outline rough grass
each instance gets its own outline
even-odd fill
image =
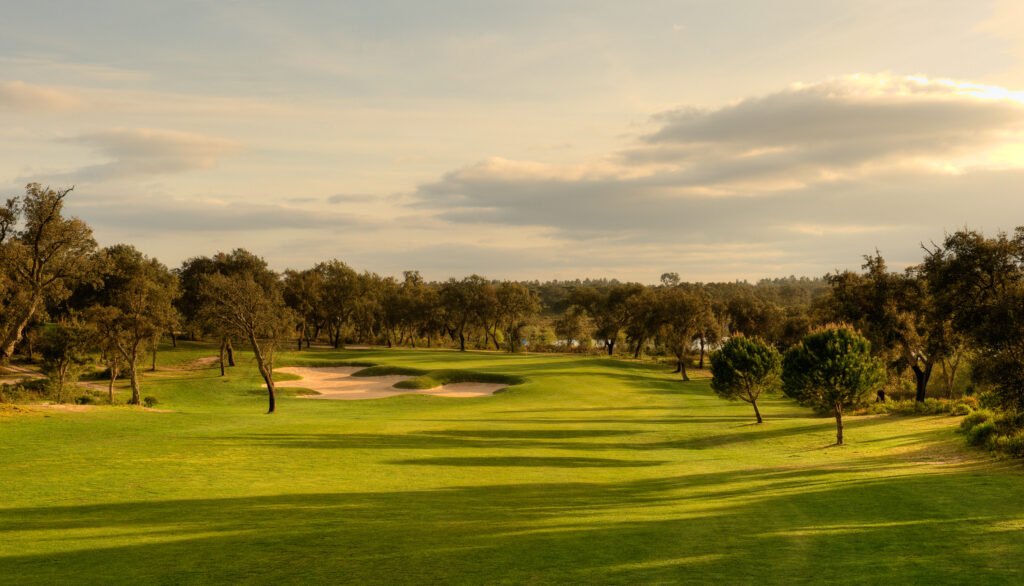
[[[667,369],[595,358],[430,351],[307,351],[280,355],[279,364],[329,365],[347,361],[390,365],[430,372],[451,370],[519,377],[526,381],[496,396],[469,399],[411,395],[360,401],[311,401],[281,396],[276,415],[263,415],[267,403],[249,354],[238,348],[238,365],[221,379],[218,368],[172,370],[217,349],[183,344],[179,352],[161,352],[162,371],[144,374],[143,394],[156,396],[167,413],[124,407],[92,406],[80,412],[5,410],[0,422],[0,583],[652,583],[788,584],[801,583],[1022,583],[1024,475],[1018,465],[965,446],[954,416],[848,417],[845,447],[834,447],[834,423],[777,396],[761,401],[766,423],[756,426],[750,406],[717,399],[704,379],[682,384]],[[128,395],[124,383],[117,387],[120,402]]]

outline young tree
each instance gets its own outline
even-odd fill
[[[720,397],[730,400],[740,400],[750,403],[753,407],[758,425],[764,421],[756,404],[761,393],[772,388],[777,382],[781,369],[781,358],[777,350],[760,339],[736,336],[729,339],[720,350],[710,353],[710,368],[713,378],[710,386]]]
[[[119,353],[128,370],[132,392],[130,404],[141,405],[141,393],[138,372],[139,355],[155,338],[170,327],[173,302],[178,293],[178,280],[163,264],[144,255],[130,245],[115,245],[101,251],[101,269],[102,286],[96,293],[96,303],[87,311],[87,317],[96,327],[103,346]]]
[[[276,398],[273,377],[273,361],[275,349],[293,333],[296,320],[293,313],[284,303],[280,283],[275,279],[268,278],[276,275],[264,266],[260,274],[236,274],[229,276],[218,274],[206,276],[201,290],[203,302],[203,311],[209,320],[217,323],[228,333],[242,337],[250,343],[259,371],[266,384],[268,395],[268,414],[276,412]]]
[[[881,360],[871,355],[870,342],[850,327],[842,325],[829,325],[811,332],[797,345],[785,353],[782,368],[782,380],[784,393],[805,405],[824,411],[832,410],[835,418],[837,430],[837,445],[843,444],[843,409],[861,404],[885,383],[885,369]]]
[[[36,183],[29,183],[23,198],[10,198],[0,210],[0,362],[6,362],[13,353],[26,327],[48,302],[53,303],[66,298],[70,293],[70,288],[80,281],[90,278],[90,254],[96,247],[90,228],[76,217],[67,219],[62,216],[63,200],[73,188],[54,190]]]

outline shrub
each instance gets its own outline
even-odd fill
[[[1014,457],[1020,458],[1024,458],[1024,433],[1019,433],[1009,438],[1008,437],[1005,451]]]
[[[158,404],[159,400],[155,397],[150,395],[148,395],[143,398],[143,402],[144,406],[151,408]]]
[[[972,428],[993,418],[993,413],[986,409],[973,411],[969,414],[961,421],[960,428],[961,432],[969,432]]]
[[[89,395],[82,395],[75,398],[74,403],[80,405],[90,405],[95,403],[95,399]]]
[[[972,427],[967,434],[967,441],[969,445],[976,446],[987,446],[997,433],[997,429],[993,421],[989,420]]]
[[[1024,428],[1024,413],[1003,413],[996,416],[993,420],[1000,435],[1014,435],[1019,431]]]
[[[953,416],[965,416],[971,413],[973,409],[965,402],[959,401],[951,405],[949,413]]]

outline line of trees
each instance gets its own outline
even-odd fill
[[[845,323],[870,342],[870,354],[884,364],[890,390],[911,379],[917,401],[935,393],[934,373],[942,372],[943,395],[952,396],[959,373],[969,370],[974,386],[990,391],[1000,408],[1024,410],[1024,247],[1024,231],[990,237],[964,229],[924,248],[922,262],[903,271],[890,271],[880,253],[868,256],[862,270],[837,272],[818,279],[788,277],[751,283],[686,283],[675,273],[665,273],[656,285],[602,280],[497,282],[478,275],[429,283],[416,271],[406,271],[400,279],[356,270],[336,258],[301,270],[272,271],[261,257],[241,249],[192,258],[173,270],[126,244],[99,249],[87,224],[63,214],[63,204],[72,189],[51,189],[34,183],[0,209],[0,362],[6,362],[17,352],[31,359],[40,350],[63,380],[73,373],[78,354],[97,350],[113,381],[123,370],[131,380],[133,404],[140,401],[139,369],[147,352],[153,360],[161,339],[210,338],[220,341],[222,374],[235,363],[235,344],[249,348],[268,388],[269,410],[274,411],[273,361],[276,348],[288,343],[298,350],[318,344],[341,348],[350,343],[504,350],[549,350],[666,357],[685,381],[690,367],[704,368],[708,352],[739,336],[758,339],[780,353],[805,343],[808,334],[827,323]]]

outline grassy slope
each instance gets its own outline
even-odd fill
[[[151,374],[143,387],[173,414],[104,407],[85,413],[47,413],[0,418],[0,583],[69,580],[80,582],[621,582],[653,581],[910,583],[1022,581],[1024,474],[1013,464],[993,462],[961,447],[951,417],[862,417],[849,421],[845,448],[832,447],[834,424],[782,399],[764,401],[765,425],[755,426],[749,405],[725,403],[711,395],[706,382],[680,383],[662,370],[599,359],[398,350],[392,351],[306,352],[282,356],[280,363],[326,364],[351,359],[428,370],[449,368],[526,376],[530,381],[493,397],[470,399],[406,396],[367,401],[312,401],[282,397],[277,415],[264,416],[265,398],[246,352],[230,376],[222,380],[217,369]],[[164,365],[211,354],[209,349],[190,347],[161,355]]]

